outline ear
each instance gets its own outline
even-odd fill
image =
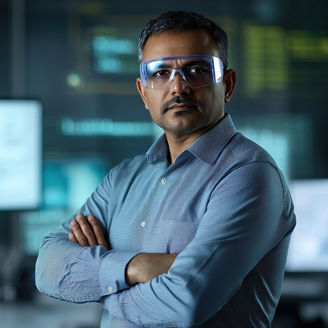
[[[236,71],[233,69],[228,69],[224,74],[223,81],[225,88],[225,102],[228,103],[231,97],[236,84],[236,79],[237,81],[236,75]]]
[[[146,89],[142,84],[141,79],[139,76],[136,81],[136,83],[137,89],[144,103],[145,108],[148,110],[149,110],[146,94]]]

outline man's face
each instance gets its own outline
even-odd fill
[[[147,89],[142,84],[140,78],[137,79],[137,87],[146,107],[155,123],[162,127],[166,133],[181,134],[192,134],[208,128],[212,126],[222,118],[224,114],[224,104],[226,96],[226,84],[223,79],[218,84],[192,89],[182,78],[179,73],[176,73],[175,79],[162,89]],[[219,57],[219,53],[214,40],[210,34],[204,30],[192,30],[190,31],[174,32],[172,31],[159,33],[152,36],[148,39],[143,50],[142,62],[158,58],[183,55],[207,55]],[[184,60],[176,60],[173,66],[180,67],[185,64]]]

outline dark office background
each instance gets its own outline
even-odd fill
[[[97,304],[74,305],[53,300],[38,294],[34,286],[34,264],[38,247],[43,236],[73,214],[109,169],[125,158],[145,152],[161,131],[152,124],[136,91],[135,80],[138,73],[137,52],[137,38],[142,27],[151,18],[164,11],[180,9],[196,11],[205,14],[220,24],[229,34],[229,65],[237,70],[238,82],[236,92],[226,109],[232,116],[239,130],[269,150],[278,163],[289,182],[295,201],[300,228],[292,244],[281,301],[273,324],[273,328],[328,327],[328,128],[327,94],[328,52],[328,2],[323,0],[258,0],[204,1],[170,0],[165,1],[59,0],[0,0],[0,99],[36,99],[42,103],[42,195],[40,204],[34,209],[0,208],[0,326],[7,328],[30,327],[65,328],[93,328],[99,325],[101,309]],[[6,152],[0,152],[0,198],[1,194],[1,166],[6,160]],[[24,133],[29,134],[29,125]]]

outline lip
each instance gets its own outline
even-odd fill
[[[169,110],[180,111],[189,111],[194,109],[197,108],[193,105],[182,103],[178,103],[180,104],[175,104],[169,107]]]

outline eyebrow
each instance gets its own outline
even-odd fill
[[[146,66],[148,71],[149,68],[152,71],[160,69],[170,68],[174,68],[176,66],[163,61],[159,61],[161,62],[156,65],[156,60],[149,62]],[[198,60],[192,60],[182,65],[181,68],[183,68],[199,64],[203,64],[205,63],[209,68],[210,66],[210,62],[209,64],[206,60],[200,59]]]

